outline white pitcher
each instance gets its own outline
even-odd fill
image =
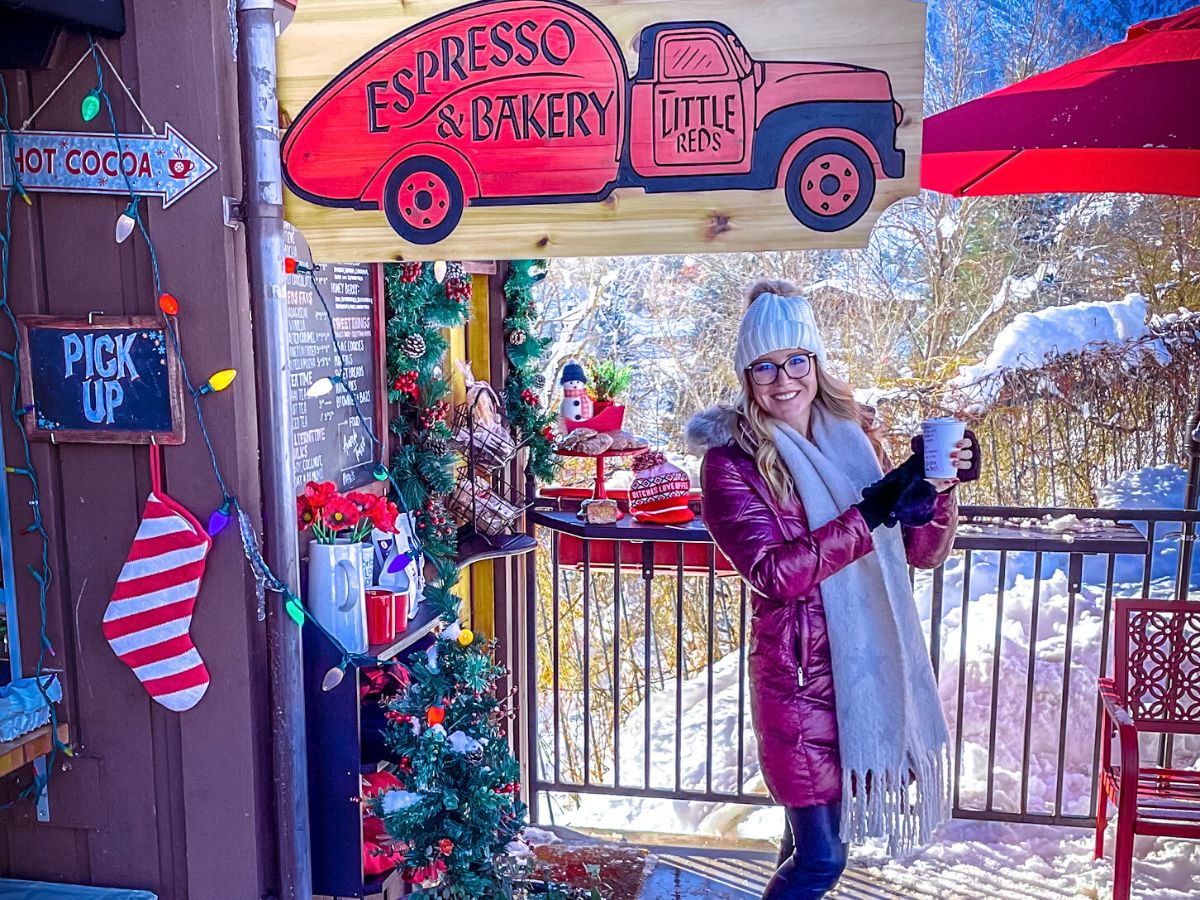
[[[313,542],[309,546],[308,588],[307,605],[314,618],[324,627],[350,652],[363,653],[368,649],[362,545],[358,543],[344,543],[324,544]]]

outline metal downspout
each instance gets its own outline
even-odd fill
[[[295,592],[299,586],[299,554],[295,526],[294,474],[289,406],[287,307],[284,266],[281,158],[279,145],[273,0],[237,0],[239,121],[243,157],[245,220],[259,418],[265,557],[273,572]],[[267,605],[267,634],[279,889],[280,900],[312,900],[305,719],[300,632],[283,611],[282,602]]]

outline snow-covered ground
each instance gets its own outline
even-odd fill
[[[1060,726],[1071,602],[1064,555],[1045,555],[1039,581],[1035,579],[1033,554],[1009,554],[1005,581],[999,647],[995,646],[998,602],[998,553],[973,554],[963,638],[963,557],[957,556],[946,566],[939,689],[948,722],[957,722],[960,647],[966,646],[962,701],[963,746],[959,801],[965,808],[982,808],[986,804],[993,684],[997,726],[991,771],[994,809],[1020,811],[1022,764],[1031,613],[1037,595],[1038,619],[1035,647],[1027,810],[1050,813],[1056,806]],[[963,886],[962,896],[1107,896],[1112,867],[1091,861],[1092,831],[955,820],[943,828],[939,841],[906,865],[886,862],[877,847],[856,850],[858,864],[879,864],[881,875],[918,892],[934,870]],[[675,681],[650,696],[651,787],[674,788],[675,755],[679,755],[683,788],[704,789],[711,744],[713,790],[733,791],[738,783],[739,659],[734,653],[713,664],[713,733],[709,739],[707,721],[708,671],[683,681],[681,741],[675,745]],[[1090,802],[1095,750],[1096,679],[1101,655],[1107,557],[1086,563],[1083,589],[1074,599],[1062,799],[1063,814],[1086,815]],[[778,810],[734,805],[580,795],[578,802],[555,802],[551,814],[556,823],[584,827],[778,839],[782,821]],[[1192,885],[1200,882],[1200,844],[1165,840],[1139,840],[1135,876],[1136,896],[1166,900],[1195,896]],[[1117,508],[1182,507],[1183,471],[1175,467],[1159,467],[1128,474],[1108,488],[1102,505]],[[622,727],[622,782],[637,787],[641,779],[645,709],[638,707]],[[1158,537],[1151,574],[1153,595],[1169,594],[1176,566],[1177,537]],[[1143,562],[1140,557],[1118,557],[1115,569],[1114,596],[1136,596],[1142,592]],[[763,792],[748,710],[743,733],[741,781],[746,791]],[[1200,736],[1176,740],[1176,764],[1200,767]],[[916,582],[916,601],[926,622],[930,614],[931,577],[923,572]],[[1025,893],[1004,893],[1005,884],[1029,886]],[[1192,590],[1200,590],[1200,562],[1193,571]]]

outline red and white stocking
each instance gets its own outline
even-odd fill
[[[144,507],[141,523],[103,618],[103,633],[118,657],[131,668],[153,699],[177,713],[191,708],[201,699],[209,684],[209,674],[189,634],[193,610],[212,540],[189,511],[166,495],[161,486],[159,447],[150,447],[152,489]]]

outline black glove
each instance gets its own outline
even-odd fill
[[[900,524],[907,527],[920,527],[933,521],[935,515],[938,493],[933,485],[923,477],[913,481],[902,491],[893,508],[893,515]]]
[[[863,499],[856,505],[871,531],[882,525],[893,527],[898,521],[895,515],[895,508],[903,493],[916,481],[923,481],[923,463],[921,458],[915,455],[874,483],[863,488]]]

